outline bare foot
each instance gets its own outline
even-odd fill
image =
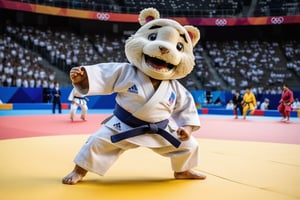
[[[174,177],[177,179],[198,179],[202,180],[206,179],[206,176],[204,175],[191,170],[186,170],[188,171],[180,172],[174,172]]]
[[[84,116],[81,116],[81,118],[83,121],[87,121],[86,120]]]
[[[72,172],[63,178],[62,181],[63,184],[67,184],[72,185],[77,183],[81,181],[86,174],[87,172],[88,171],[84,169],[77,165],[76,165]]]

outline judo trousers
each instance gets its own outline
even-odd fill
[[[81,109],[81,117],[85,119],[86,117],[87,112],[88,108],[86,104],[80,104],[74,103],[72,104],[71,105],[71,113],[70,111],[71,118],[75,118],[76,113],[79,106]]]
[[[103,176],[109,169],[118,158],[123,153],[127,150],[139,147],[139,145],[130,142],[130,140],[123,140],[114,144],[110,140],[110,135],[112,134],[107,134],[113,131],[104,125],[99,131],[89,137],[88,141],[84,145],[76,156],[74,160],[75,164],[89,171],[97,174]],[[158,147],[147,147],[160,155],[170,158],[171,162],[172,170],[176,172],[180,172],[188,170],[198,165],[199,151],[199,147],[198,142],[193,138],[195,137],[190,137],[190,139],[181,143],[181,145],[177,148],[171,145],[164,146]]]

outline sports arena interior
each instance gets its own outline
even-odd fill
[[[162,17],[183,18],[200,28],[201,38],[194,50],[196,61],[195,67],[191,74],[181,81],[190,91],[203,91],[208,94],[218,90],[226,92],[225,96],[214,95],[212,103],[221,98],[221,104],[225,105],[234,91],[244,91],[245,87],[251,87],[261,103],[265,97],[271,98],[282,93],[282,83],[287,83],[294,92],[300,91],[300,57],[299,36],[300,32],[299,19],[299,2],[295,0],[278,1],[274,0],[245,0],[241,1],[233,0],[217,0],[213,1],[203,0],[137,1],[132,0],[114,1],[61,1],[45,0],[27,1],[5,1],[1,2],[1,52],[0,87],[52,88],[55,80],[59,81],[61,86],[68,88],[71,84],[68,76],[70,69],[74,66],[93,64],[103,62],[127,62],[124,51],[124,45],[126,40],[139,26],[136,20],[126,20],[132,15],[137,15],[143,7],[153,7],[159,9]],[[96,18],[68,14],[68,10],[97,13]],[[209,19],[214,20],[210,25],[198,19]],[[112,14],[121,14],[116,19],[112,18]],[[271,100],[271,108],[275,108],[277,104],[273,105]],[[208,102],[204,100],[199,103],[204,104]],[[257,18],[257,22],[250,21]],[[62,10],[56,13],[57,8]],[[39,10],[33,10],[39,6]]]
[[[125,0],[0,0],[0,158],[0,195],[2,199],[17,200],[52,199],[80,199],[167,200],[222,199],[243,200],[263,199],[270,200],[300,200],[300,134],[300,107],[291,111],[291,120],[287,122],[280,121],[281,116],[277,109],[285,83],[293,92],[295,100],[300,98],[300,0],[153,0],[149,1]],[[200,165],[194,169],[206,175],[207,179],[202,181],[174,180],[167,158],[157,156],[145,148],[130,150],[123,155],[103,178],[90,172],[83,181],[73,186],[61,184],[62,179],[74,165],[72,159],[88,138],[99,129],[102,121],[110,117],[115,105],[115,95],[89,96],[87,120],[77,119],[70,121],[70,103],[68,96],[73,87],[70,78],[69,73],[72,67],[107,62],[127,62],[124,50],[126,40],[139,29],[138,16],[141,10],[150,7],[156,8],[160,13],[161,17],[173,19],[184,25],[192,25],[199,28],[201,37],[194,49],[195,61],[196,65],[191,73],[179,81],[192,93],[199,115],[202,127],[193,134],[200,147]],[[258,102],[254,115],[244,120],[240,117],[234,120],[233,110],[227,110],[226,105],[236,91],[242,94],[250,87]],[[50,91],[58,80],[62,93],[62,114],[51,114],[52,107]],[[266,99],[270,100],[268,110],[261,110],[259,106]]]

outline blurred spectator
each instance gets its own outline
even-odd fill
[[[269,100],[270,99],[266,98],[264,100],[260,105],[260,109],[263,110],[269,110]]]
[[[234,109],[234,105],[232,100],[228,100],[230,101],[226,104],[226,109],[229,110],[233,110]]]
[[[295,100],[292,105],[293,110],[298,110],[296,111],[300,110],[300,102],[298,98],[295,98]]]

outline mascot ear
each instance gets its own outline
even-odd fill
[[[147,8],[145,9],[144,9],[140,12],[139,17],[139,21],[140,25],[143,25],[150,21],[155,19],[159,19],[160,17],[159,12],[154,8]]]
[[[200,38],[200,33],[199,29],[195,27],[190,25],[187,25],[183,27],[187,30],[187,31],[189,35],[192,42],[192,46],[194,47],[196,45]]]

